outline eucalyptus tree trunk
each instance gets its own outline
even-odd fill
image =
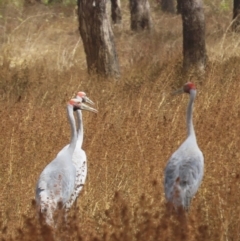
[[[130,0],[130,4],[131,22],[131,29],[134,31],[140,31],[146,29],[150,30],[152,27],[152,22],[150,10],[150,6],[148,0]]]
[[[181,14],[182,12],[182,1],[184,0],[177,0],[177,14]]]
[[[182,11],[183,33],[183,58],[184,56],[183,65],[184,69],[187,70],[193,67],[201,71],[205,69],[207,54],[206,55],[205,38],[205,20],[202,0],[183,0],[182,3]]]
[[[234,20],[232,27],[233,31],[238,32],[240,32],[240,0],[234,0],[233,7],[233,22]]]
[[[86,56],[88,69],[89,73],[95,72],[99,74],[107,76],[118,77],[120,74],[118,59],[115,47],[114,38],[110,22],[107,13],[106,4],[107,0],[78,0],[78,7],[79,29],[80,33],[83,43]]]
[[[174,0],[161,0],[161,7],[162,11],[171,13],[175,13],[175,11]]]
[[[111,0],[111,14],[112,20],[114,24],[120,24],[122,19],[121,10],[121,4],[120,0]]]

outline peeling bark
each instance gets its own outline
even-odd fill
[[[115,47],[114,38],[110,22],[108,16],[107,17],[106,2],[108,0],[78,0],[78,6],[79,28],[80,33],[83,43],[86,56],[88,69],[89,73],[95,72],[99,74],[107,76],[118,77],[120,74],[118,59]]]
[[[234,0],[233,7],[233,21],[234,21],[232,26],[232,30],[236,32],[240,32],[240,0]]]
[[[148,0],[130,0],[130,4],[131,22],[131,29],[134,31],[138,31],[146,29],[150,30],[152,27],[152,22],[150,10],[150,6]]]
[[[196,68],[202,72],[205,68],[207,56],[206,54],[205,39],[205,21],[202,0],[184,0],[182,3],[182,11],[183,33],[183,57],[184,55],[183,66],[185,70],[187,70],[192,67]]]
[[[121,10],[121,5],[120,0],[111,0],[111,14],[112,20],[114,24],[120,24],[122,19]]]

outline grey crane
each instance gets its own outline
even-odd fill
[[[54,225],[53,215],[59,206],[60,203],[64,209],[66,204],[69,200],[74,190],[76,174],[76,169],[72,161],[73,153],[76,147],[77,141],[77,134],[74,117],[73,110],[76,109],[91,111],[96,113],[96,110],[82,103],[82,99],[72,99],[68,102],[67,109],[67,113],[69,121],[71,128],[71,140],[69,145],[67,148],[63,148],[57,155],[55,159],[46,166],[40,175],[38,182],[37,182],[35,199],[40,212],[44,214],[46,221],[50,226]]]
[[[202,153],[198,146],[194,129],[193,124],[192,115],[194,102],[196,95],[196,88],[194,84],[190,82],[188,82],[179,90],[174,93],[188,93],[190,97],[189,103],[187,109],[187,125],[188,135],[186,139],[176,151],[172,155],[168,161],[165,170],[165,177],[164,183],[165,195],[167,202],[173,205],[176,210],[182,209],[188,211],[190,206],[191,201],[193,197],[196,193],[202,181],[204,172],[204,158]]]
[[[80,109],[76,109],[77,115],[78,124],[77,137],[77,142],[76,147],[73,154],[72,161],[76,169],[75,187],[70,199],[69,200],[66,204],[66,208],[69,209],[77,199],[85,183],[87,175],[87,157],[85,152],[82,148],[84,132],[83,131],[83,126],[82,113]],[[94,102],[88,98],[85,92],[80,91],[79,93],[78,91],[76,98],[78,98],[82,100],[82,102],[85,102],[94,105]],[[67,149],[68,145],[64,147]]]

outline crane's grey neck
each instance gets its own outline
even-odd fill
[[[187,124],[188,136],[191,136],[195,138],[196,139],[193,123],[193,112],[194,102],[196,95],[196,90],[192,90],[194,89],[190,90],[190,97],[187,110]]]
[[[77,138],[79,142],[80,140],[80,144],[82,147],[83,139],[83,133],[84,135],[83,127],[82,112],[81,110],[77,110],[78,127],[77,134]]]
[[[68,117],[71,129],[71,140],[69,145],[69,149],[72,154],[73,154],[74,151],[76,146],[77,140],[77,136],[76,125],[74,116],[73,111],[73,107],[72,105],[68,105],[67,108]]]

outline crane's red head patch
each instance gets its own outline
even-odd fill
[[[70,105],[75,106],[79,106],[80,105],[80,101],[77,99],[71,99],[69,102]]]
[[[84,92],[78,92],[77,95],[78,97],[82,98],[86,96],[86,93]]]
[[[195,91],[196,87],[192,82],[187,82],[183,87],[184,92],[189,93],[190,93],[190,90],[194,89]]]
[[[75,103],[72,99],[71,101],[70,99],[69,104],[74,106]]]

